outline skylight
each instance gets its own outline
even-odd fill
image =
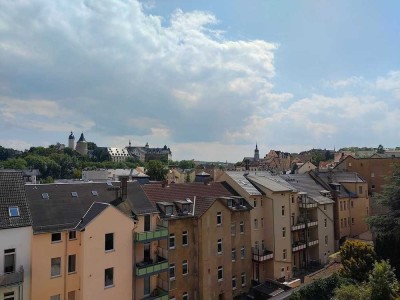
[[[49,199],[49,194],[47,193],[42,193],[42,199]]]
[[[98,192],[95,190],[93,190],[92,193],[93,196],[98,196]]]
[[[78,193],[76,192],[71,192],[71,196],[74,197],[78,197]]]
[[[12,217],[19,217],[20,215],[19,208],[17,207],[9,207],[9,216]]]

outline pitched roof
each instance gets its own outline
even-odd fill
[[[93,202],[89,209],[87,211],[82,218],[76,228],[78,229],[82,229],[84,228],[95,218],[102,212],[111,205],[107,203],[95,202]]]
[[[124,201],[119,197],[120,185],[119,181],[110,185],[106,183],[81,183],[60,184],[25,185],[32,216],[34,232],[58,231],[75,227],[94,202],[109,203],[117,208],[125,214],[130,217],[134,214],[141,214],[145,213],[158,212],[151,204],[137,182],[127,182],[127,196]],[[72,192],[76,192],[77,197],[72,197]],[[44,192],[48,195],[47,199],[43,197]]]
[[[0,229],[3,229],[32,226],[32,221],[28,205],[28,203],[23,181],[22,172],[12,171],[0,170]],[[10,207],[18,207],[19,212],[19,216],[10,217]]]
[[[272,191],[273,192],[285,192],[292,191],[292,187],[286,184],[284,180],[277,176],[274,176],[269,174],[265,174],[261,175],[257,174],[255,175],[248,175],[247,178],[250,182],[254,183],[257,185],[262,186]]]
[[[245,174],[244,172],[236,171],[227,171],[225,173],[250,195],[261,195],[261,192],[250,183],[244,175]],[[251,172],[250,172],[247,174],[256,174]]]

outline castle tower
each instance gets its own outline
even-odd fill
[[[72,130],[69,136],[68,143],[68,147],[74,150],[75,148],[75,140]]]
[[[257,143],[256,142],[256,147],[254,151],[254,161],[259,161],[259,152]]]
[[[86,156],[88,152],[88,146],[83,134],[82,132],[81,135],[76,145],[76,151],[82,155],[82,156]]]

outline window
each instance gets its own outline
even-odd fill
[[[52,233],[51,236],[51,241],[52,243],[56,242],[60,242],[61,240],[61,233],[59,232],[57,233]]]
[[[78,193],[76,192],[71,192],[71,196],[74,197],[78,197]]]
[[[114,233],[107,233],[109,234],[105,234],[105,251],[109,251],[114,250]]]
[[[4,273],[11,273],[15,272],[16,256],[15,248],[11,248],[13,249],[5,249],[4,252]]]
[[[352,224],[353,226],[355,223],[355,222],[354,218],[351,218]]]
[[[76,255],[69,255],[68,258],[68,273],[71,273],[76,272]]]
[[[242,246],[240,252],[241,255],[241,259],[244,259],[245,257],[245,248],[246,247]]]
[[[232,288],[233,290],[236,289],[236,276],[232,276]]]
[[[110,287],[114,286],[113,275],[114,275],[113,268],[107,268],[109,269],[105,269],[104,286],[106,287]]]
[[[91,192],[93,196],[98,196],[98,192],[96,190],[92,190]]]
[[[340,227],[343,228],[343,219],[340,219],[340,224],[341,222]]]
[[[60,294],[56,295],[54,295],[50,297],[50,300],[60,300],[61,298]]]
[[[257,241],[255,241],[255,248],[257,252],[259,249],[259,242]]]
[[[266,249],[265,248],[265,243],[263,239],[262,241],[262,250]]]
[[[264,226],[264,221],[262,217],[261,219],[261,228],[265,227]]]
[[[145,215],[144,216],[144,231],[146,232],[151,231],[151,215],[149,214]]]
[[[241,287],[246,286],[246,274],[247,273],[243,272],[241,274],[241,284],[243,286]]]
[[[231,234],[233,237],[236,233],[236,223],[231,223]]]
[[[222,223],[222,213],[221,212],[217,212],[217,225],[221,225]]]
[[[223,279],[223,268],[224,267],[220,266],[218,268],[218,281],[222,281]]]
[[[188,273],[188,261],[186,260],[184,260],[182,264],[182,275],[187,275]]]
[[[61,274],[61,258],[59,257],[55,258],[51,258],[51,277],[60,276]]]
[[[175,234],[173,233],[169,235],[169,247],[170,249],[174,249],[175,247]]]
[[[362,194],[363,192],[363,187],[361,186],[358,187],[359,190],[359,194]]]
[[[9,207],[9,216],[12,217],[19,217],[20,215],[19,208],[17,207]]]
[[[328,237],[329,236],[325,235],[325,243],[326,247],[328,243]]]
[[[374,173],[372,171],[371,176],[372,177],[374,177]]]
[[[186,291],[184,294],[183,292],[182,299],[183,300],[188,300],[189,298],[188,294]]]
[[[150,281],[150,276],[145,276],[143,279],[144,284],[143,285],[143,295],[146,296],[150,295],[151,286]]]
[[[256,219],[258,218],[254,219],[254,229],[258,229],[258,219]]]
[[[281,212],[283,217],[285,214],[285,206],[282,206],[282,211]]]
[[[233,204],[232,199],[228,199],[227,202],[228,207],[232,207],[232,202]]]
[[[4,293],[4,298],[2,299],[7,300],[13,300],[15,299],[14,295],[15,296],[14,292],[8,292]]]
[[[346,206],[346,201],[343,201],[343,206],[345,211],[347,209]]]
[[[183,231],[182,236],[182,246],[187,246],[188,244],[188,233],[187,231]]]
[[[263,201],[264,200],[260,199],[260,204],[261,208],[263,205]]]
[[[222,253],[222,239],[218,239],[217,246],[217,253],[220,254]]]
[[[326,229],[327,225],[327,219],[325,217],[324,222],[324,226]]]
[[[340,202],[340,211],[344,210],[343,209],[343,204],[341,200]]]
[[[174,280],[175,278],[175,264],[170,264],[169,271],[169,278],[170,280]]]
[[[347,220],[348,219],[344,218],[344,227],[347,227]]]
[[[354,208],[354,201],[351,201],[351,208]]]
[[[294,201],[294,195],[291,195],[291,202],[293,205]]]
[[[285,249],[283,249],[283,260],[286,260],[287,258],[287,250]]]
[[[240,223],[240,233],[243,234],[244,234],[245,228],[244,222],[242,220]]]
[[[282,230],[282,237],[286,237],[286,227],[283,227]]]
[[[69,240],[75,240],[76,238],[76,231],[69,231]]]
[[[295,213],[292,213],[291,216],[291,225],[295,225]]]
[[[326,204],[323,205],[323,210],[326,210]]]
[[[232,250],[231,254],[232,252],[231,256],[232,262],[236,261],[236,248],[232,248]]]
[[[165,209],[165,215],[167,216],[171,216],[173,213],[173,206],[166,206]]]
[[[372,189],[375,189],[375,185],[373,183],[371,186]]]
[[[68,292],[68,300],[75,300],[76,298],[76,291],[72,291]]]
[[[257,206],[257,202],[255,198],[253,204],[254,204],[253,207],[256,208]]]

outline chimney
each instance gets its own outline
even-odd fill
[[[121,185],[121,196],[122,200],[125,200],[127,197],[127,186],[128,176],[120,176],[119,179],[120,177]]]

